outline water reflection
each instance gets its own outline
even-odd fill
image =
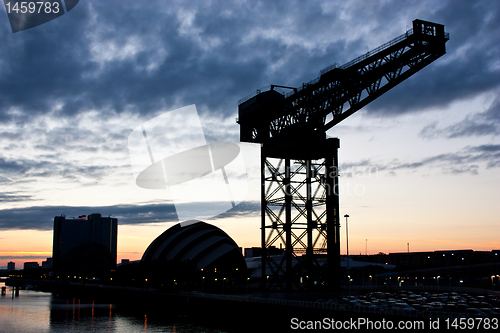
[[[116,316],[112,310],[112,304],[96,304],[96,302],[91,300],[89,301],[73,298],[67,298],[56,295],[52,295],[49,305],[50,311],[50,327],[55,331],[77,331],[89,330],[93,331],[97,330],[114,331],[118,330]]]
[[[0,331],[8,333],[47,332],[53,333],[64,332],[70,332],[74,333],[85,332],[174,332],[182,333],[202,332],[221,332],[210,328],[191,324],[188,320],[172,315],[164,314],[160,316],[136,309],[132,310],[113,304],[76,298],[70,298],[55,294],[30,290],[21,290],[18,297],[12,296],[12,287],[7,287],[6,295],[0,296]],[[0,286],[5,285],[0,282]]]

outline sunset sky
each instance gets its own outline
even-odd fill
[[[334,63],[343,64],[410,30],[415,18],[443,24],[451,39],[445,44],[448,53],[326,133],[340,139],[340,215],[349,214],[349,249],[351,254],[408,251],[424,251],[466,249],[489,251],[500,248],[500,78],[500,2],[493,0],[404,1],[400,0],[370,1],[226,1],[101,1],[81,0],[73,10],[51,22],[13,34],[5,9],[0,10],[0,269],[12,260],[19,269],[25,261],[41,261],[52,255],[52,230],[54,216],[64,214],[68,217],[97,213],[118,218],[118,259],[139,260],[148,245],[160,234],[178,221],[170,191],[142,189],[136,185],[129,154],[128,139],[133,130],[154,117],[195,104],[206,141],[239,142],[239,127],[236,121],[239,99],[268,84],[298,86],[317,77],[320,70]],[[241,247],[260,246],[259,145],[240,144],[244,168],[235,180],[248,187],[247,198],[228,212],[206,221],[225,230]],[[215,205],[214,196],[192,198],[207,207]],[[185,134],[176,138],[189,146],[192,136]],[[345,254],[345,219],[342,219],[342,250]]]

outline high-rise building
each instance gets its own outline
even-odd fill
[[[52,266],[54,271],[83,272],[87,273],[108,271],[116,267],[117,251],[117,232],[118,218],[102,217],[101,214],[96,213],[87,216],[83,215],[76,218],[67,219],[64,215],[54,217],[54,229]]]
[[[8,262],[7,266],[7,270],[8,272],[16,270],[15,269],[15,262],[9,261],[11,262]]]

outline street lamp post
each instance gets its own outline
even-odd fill
[[[348,281],[349,289],[349,295],[351,295],[351,281],[349,271],[349,256],[348,237],[348,219],[349,215],[347,214],[343,215],[346,219],[346,243],[347,257],[346,264]]]

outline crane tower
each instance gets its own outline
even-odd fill
[[[330,290],[338,290],[340,286],[340,226],[338,180],[338,157],[339,139],[327,137],[326,132],[331,128],[446,53],[445,44],[450,38],[443,25],[421,20],[414,20],[412,30],[341,66],[335,64],[322,70],[317,78],[297,88],[274,85],[261,89],[239,101],[237,122],[240,126],[240,141],[261,144],[261,237],[262,255],[261,274],[263,286],[267,289],[283,288],[287,291],[302,289],[324,284]],[[272,255],[277,246],[285,250],[283,255]]]

